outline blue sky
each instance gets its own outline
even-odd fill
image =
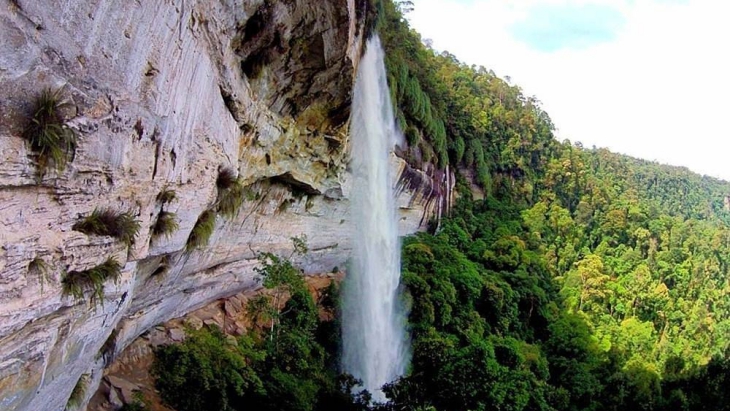
[[[585,49],[594,45],[614,40],[618,32],[625,22],[624,15],[617,9],[609,5],[587,3],[575,5],[561,4],[538,4],[528,9],[527,15],[510,26],[510,32],[514,38],[539,51],[552,52],[567,48],[578,49]]]
[[[507,76],[527,94],[538,97],[558,129],[557,138],[581,142],[586,146],[608,147],[614,151],[664,163],[686,166],[698,172],[730,180],[730,95],[730,23],[730,1],[716,0],[414,0],[415,9],[408,17],[414,27],[439,50],[448,50],[463,61],[492,69],[500,76]]]

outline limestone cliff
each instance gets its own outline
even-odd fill
[[[212,301],[254,287],[255,252],[288,252],[292,236],[307,235],[311,252],[298,263],[308,272],[325,272],[344,264],[350,251],[348,214],[347,131],[352,83],[371,11],[367,0],[128,0],[0,0],[0,201],[0,410],[62,410],[79,378],[88,374],[90,394],[98,383],[105,363],[100,349],[111,338],[117,352],[154,325],[185,314]],[[74,157],[63,172],[49,173],[38,183],[32,155],[22,135],[31,102],[44,88],[60,89],[71,108],[64,114],[79,138]],[[432,211],[442,209],[449,191],[434,187],[450,180],[411,169],[394,156],[403,234],[423,228]],[[185,253],[186,241],[198,217],[215,202],[217,173],[222,166],[236,170],[247,186],[248,199],[235,218],[217,217],[215,232],[206,248]],[[114,255],[124,266],[120,281],[106,283],[104,304],[94,304],[62,294],[61,281],[66,272],[92,268]],[[140,232],[131,248],[109,237],[91,236],[72,230],[73,224],[99,206],[132,212],[141,223]],[[179,227],[169,238],[150,234],[162,206],[156,197],[164,189],[173,189],[178,197],[164,209],[176,213]],[[45,275],[28,267],[41,260],[50,268]]]

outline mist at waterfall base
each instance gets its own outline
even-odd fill
[[[360,63],[355,84],[351,124],[351,167],[353,175],[352,210],[353,230],[353,258],[344,283],[342,298],[342,370],[362,381],[362,387],[371,393],[375,401],[381,402],[385,400],[381,387],[403,375],[409,361],[409,346],[405,328],[406,315],[398,295],[400,279],[400,249],[393,184],[390,173],[389,156],[394,144],[402,138],[395,125],[384,63],[384,53],[379,39],[375,37],[368,41],[366,51]]]

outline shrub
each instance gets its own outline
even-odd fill
[[[247,201],[255,201],[259,199],[261,194],[257,192],[249,186],[248,186],[246,187],[245,187],[243,192],[244,196]]]
[[[419,143],[420,137],[418,129],[414,126],[410,125],[406,129],[405,135],[408,143],[411,146],[415,146]]]
[[[199,248],[208,244],[210,238],[215,230],[216,214],[213,210],[206,210],[200,215],[193,228],[188,238],[186,246],[186,251],[191,251],[194,249]]]
[[[133,393],[133,399],[131,403],[125,404],[123,406],[119,411],[149,411],[150,409],[148,404],[141,392],[137,391]]]
[[[75,224],[72,229],[89,235],[91,234],[114,237],[129,246],[133,244],[140,227],[139,223],[131,212],[120,212],[109,209],[95,209],[91,214]]]
[[[59,90],[44,89],[33,103],[32,113],[22,135],[28,142],[36,160],[38,168],[38,177],[42,178],[50,166],[59,171],[63,170],[75,151],[76,143],[76,135],[72,129],[67,126],[60,112],[68,103],[61,101]]]
[[[122,265],[113,257],[110,257],[102,264],[88,270],[82,271],[73,271],[66,274],[62,279],[63,293],[66,295],[70,295],[79,300],[83,299],[85,291],[92,290],[92,301],[98,301],[103,303],[104,291],[104,285],[107,280],[111,279],[116,282],[121,274]]]
[[[260,265],[256,270],[270,292],[259,294],[248,300],[247,309],[251,321],[250,334],[234,341],[217,327],[186,330],[188,336],[182,343],[157,347],[151,373],[156,378],[155,387],[166,404],[179,411],[234,410],[287,411],[339,410],[348,411],[386,410],[385,406],[368,408],[369,401],[353,400],[352,394],[357,382],[351,377],[348,383],[337,376],[337,354],[339,324],[334,321],[318,324],[319,312],[300,271],[287,259],[268,253],[259,254]],[[333,311],[339,296],[330,291],[328,309]],[[297,241],[297,249],[304,249],[304,241],[301,236]],[[327,351],[321,342],[327,342]]]
[[[223,168],[219,173],[216,183],[218,190],[217,207],[217,211],[221,214],[227,217],[231,217],[235,216],[243,202],[246,195],[241,179],[235,176],[234,171],[229,168]]]
[[[71,409],[78,408],[81,404],[84,399],[85,394],[88,387],[88,383],[89,375],[84,373],[79,379],[72,392],[68,400],[66,408]]]
[[[260,392],[263,384],[251,364],[263,361],[263,353],[254,347],[250,339],[240,338],[235,345],[228,342],[225,335],[217,328],[195,330],[188,330],[187,337],[182,344],[162,346],[156,349],[152,372],[157,378],[155,384],[165,402],[180,411],[230,410],[232,405],[247,392]]]
[[[155,224],[153,227],[153,235],[157,236],[164,235],[169,238],[179,227],[175,213],[170,212],[162,211],[159,215]]]
[[[148,411],[149,409],[145,403],[137,400],[136,399],[131,402],[132,403],[126,404],[124,404],[122,408],[118,411]]]
[[[157,201],[163,204],[169,203],[177,199],[176,191],[167,187],[166,187],[158,194],[157,199]]]
[[[293,250],[292,255],[298,255],[302,256],[306,255],[309,251],[308,243],[308,239],[306,234],[300,234],[302,235],[291,237],[290,239],[293,245]]]

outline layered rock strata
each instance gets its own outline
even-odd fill
[[[100,381],[104,365],[103,346],[113,334],[116,350],[122,349],[146,330],[217,300],[256,287],[253,269],[258,251],[290,254],[292,236],[307,236],[310,252],[296,263],[308,273],[329,271],[345,264],[350,252],[348,210],[348,124],[351,87],[371,13],[369,1],[253,0],[92,0],[0,0],[0,164],[0,409],[16,411],[63,410],[81,376],[89,382],[83,405]],[[69,104],[62,114],[78,137],[74,156],[63,171],[51,171],[39,182],[34,157],[22,136],[33,100],[46,88],[58,90]],[[394,156],[403,234],[424,228],[429,216],[449,202],[434,175],[411,169]],[[235,217],[216,216],[215,231],[205,247],[186,251],[187,240],[200,215],[216,206],[216,177],[223,168],[233,169],[245,186],[246,199]],[[101,207],[133,213],[141,227],[132,247],[108,237],[87,235],[73,229],[74,223]],[[73,298],[62,291],[65,273],[91,269],[114,257],[123,267],[119,280],[104,284],[104,302]],[[154,236],[152,230],[162,210],[174,214],[179,227],[168,236]],[[157,197],[164,190],[174,190],[176,199],[163,205]]]

